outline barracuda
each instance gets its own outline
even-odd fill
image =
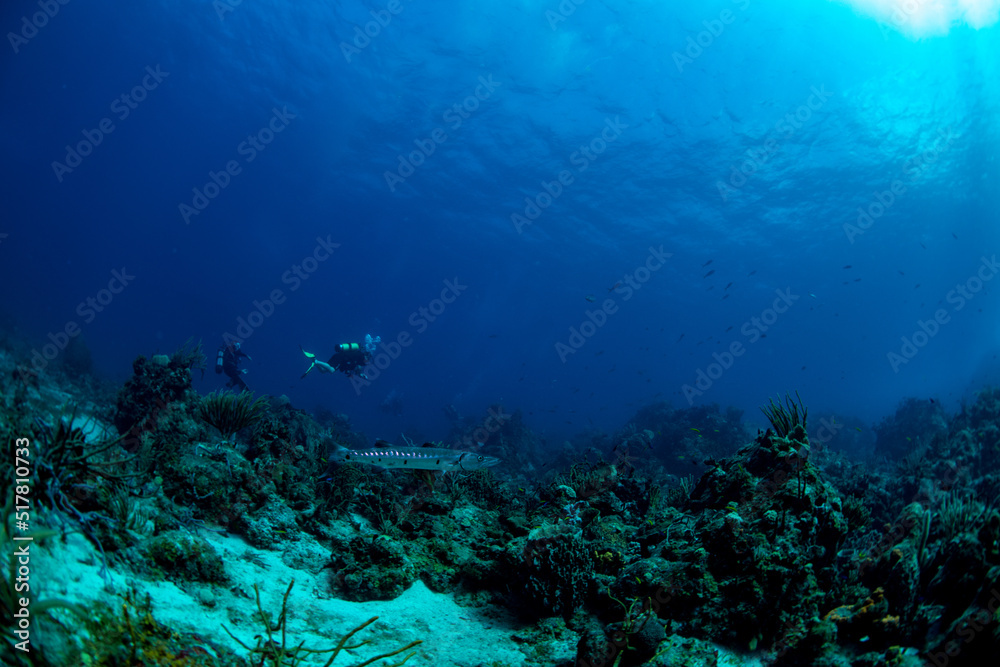
[[[472,452],[429,447],[396,447],[386,443],[376,443],[381,445],[373,448],[353,450],[340,448],[332,454],[333,460],[344,463],[364,463],[388,468],[451,471],[470,471],[493,466],[501,461],[497,458],[478,454]]]

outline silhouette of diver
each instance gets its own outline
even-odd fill
[[[316,355],[308,352],[300,345],[300,348],[305,356],[310,359],[310,366],[301,377],[305,378],[313,368],[317,368],[324,373],[342,372],[349,377],[355,374],[366,380],[367,378],[362,369],[372,362],[372,352],[380,340],[380,336],[373,339],[370,335],[366,335],[366,341],[363,347],[357,343],[345,343],[338,345],[336,351],[326,363],[318,359]]]
[[[248,391],[248,386],[241,376],[247,372],[246,369],[239,369],[240,358],[245,357],[252,362],[252,358],[249,355],[242,351],[240,343],[234,341],[220,348],[218,353],[216,365],[216,374],[224,373],[229,379],[226,387],[233,388],[237,388],[241,391]]]

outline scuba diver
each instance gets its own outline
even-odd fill
[[[240,358],[245,356],[248,360],[253,361],[251,357],[241,350],[241,343],[234,341],[219,348],[217,356],[216,367],[215,369],[217,374],[225,373],[229,380],[226,387],[233,388],[237,388],[241,391],[248,391],[248,386],[241,376],[247,372],[247,369],[239,369]]]
[[[301,377],[305,378],[313,368],[317,368],[324,373],[342,372],[350,378],[356,373],[363,379],[368,379],[362,369],[372,362],[372,354],[376,348],[377,343],[381,342],[380,336],[372,338],[370,334],[365,336],[365,343],[363,347],[357,343],[345,343],[338,345],[336,351],[327,362],[317,360],[316,355],[306,351],[299,345],[303,353],[311,362],[309,367]]]

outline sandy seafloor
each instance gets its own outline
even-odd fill
[[[346,633],[376,615],[380,619],[353,639],[371,639],[371,643],[340,655],[334,665],[351,665],[422,639],[408,665],[434,665],[440,667],[547,667],[574,662],[578,635],[553,618],[532,626],[521,623],[506,610],[494,606],[462,607],[450,595],[432,592],[419,580],[395,600],[356,602],[332,598],[323,565],[329,561],[329,550],[309,538],[283,544],[279,550],[257,550],[239,537],[201,529],[198,535],[212,545],[224,561],[229,581],[226,585],[144,580],[111,568],[109,586],[102,577],[100,552],[78,532],[51,539],[33,549],[32,579],[40,587],[36,597],[64,599],[90,608],[96,600],[121,606],[123,592],[132,589],[151,598],[154,619],[177,632],[202,636],[243,656],[247,652],[222,629],[224,625],[250,647],[261,630],[254,597],[254,583],[259,587],[264,608],[276,614],[289,581],[296,581],[289,598],[287,622],[289,644],[317,648],[330,648]],[[755,655],[741,656],[717,646],[719,666],[758,667],[762,662]],[[52,633],[66,634],[63,629],[45,623],[43,640],[50,646],[66,640],[82,648],[86,639],[82,629],[65,638]],[[308,657],[303,664],[325,664],[328,655]],[[543,642],[538,641],[539,634],[549,634]]]

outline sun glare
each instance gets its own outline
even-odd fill
[[[986,28],[995,24],[1000,16],[1000,0],[838,0],[854,7],[861,13],[877,20],[881,24],[912,38],[921,38],[947,34],[953,26],[966,26],[976,29]]]

